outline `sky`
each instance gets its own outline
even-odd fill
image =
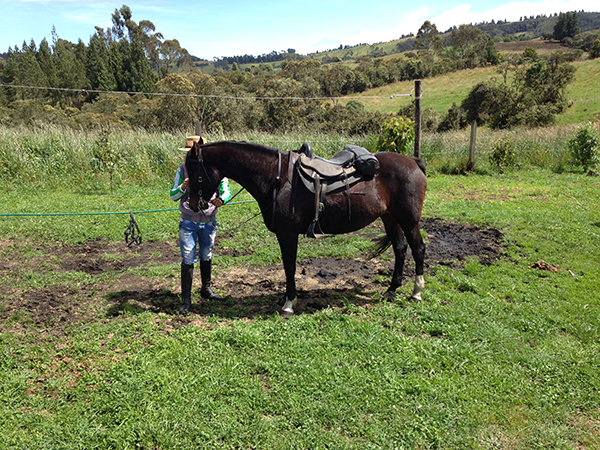
[[[105,0],[0,0],[0,53],[32,40],[38,45],[45,38],[51,44],[53,27],[60,38],[76,43],[80,39],[87,45],[96,27],[107,28],[112,26],[111,15],[124,4],[131,8],[133,21],[150,20],[165,39],[175,39],[192,55],[209,60],[225,56],[252,55],[256,56],[293,49],[298,53],[305,54],[337,48],[342,45],[372,44],[394,40],[410,33],[416,33],[425,20],[430,20],[442,33],[455,25],[503,20],[517,21],[522,17],[573,11],[600,12],[600,3],[596,0],[532,0],[528,1],[482,0],[463,2],[459,0],[437,0],[413,3],[405,1],[374,0],[127,0],[114,2]]]

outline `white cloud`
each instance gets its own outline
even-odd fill
[[[600,11],[600,7],[596,0],[544,0],[537,2],[524,1],[520,2],[514,1],[480,12],[475,12],[473,4],[463,3],[434,16],[431,15],[429,7],[422,7],[402,17],[396,27],[385,29],[374,29],[364,30],[359,33],[346,35],[336,38],[325,37],[316,42],[298,49],[302,53],[308,53],[329,48],[335,48],[341,45],[356,45],[362,43],[374,44],[380,42],[385,42],[397,39],[401,36],[411,33],[416,34],[423,23],[427,20],[435,24],[440,32],[444,32],[454,26],[502,20],[517,21],[522,17],[542,15],[551,15],[555,13],[584,10],[590,12]]]
[[[584,10],[590,12],[600,11],[597,1],[585,0],[543,0],[539,2],[512,2],[501,5],[496,8],[486,10],[480,13],[472,11],[474,5],[468,4],[461,4],[438,15],[428,19],[433,23],[435,23],[439,31],[443,32],[455,25],[496,21],[500,20],[517,21],[522,17],[536,16],[541,15],[551,15],[555,13]]]

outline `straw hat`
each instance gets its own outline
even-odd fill
[[[186,139],[186,143],[184,148],[179,148],[180,151],[189,151],[192,147],[194,143],[194,142],[198,142],[200,144],[204,144],[204,140],[199,136],[188,136]]]

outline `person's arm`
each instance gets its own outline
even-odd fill
[[[229,187],[228,178],[224,178],[220,181],[219,186],[219,193],[218,197],[225,203],[230,200],[231,196],[230,185]]]
[[[183,174],[180,166],[177,171],[175,175],[172,187],[170,191],[170,196],[173,201],[180,200],[183,196],[189,184],[189,180],[187,178],[183,179]]]

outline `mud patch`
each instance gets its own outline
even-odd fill
[[[200,323],[210,316],[252,319],[277,313],[277,303],[285,291],[285,278],[282,265],[251,266],[243,262],[227,270],[219,269],[218,257],[228,251],[217,246],[213,286],[225,297],[220,301],[204,301],[199,298],[199,273],[195,277],[195,289],[191,314],[183,319],[176,312],[179,305],[179,276],[176,270],[169,276],[144,276],[142,269],[178,263],[180,259],[178,242],[144,242],[138,247],[130,248],[121,243],[110,243],[99,239],[86,242],[80,246],[34,246],[23,249],[10,240],[0,240],[0,331],[31,332],[54,335],[63,334],[71,326],[150,310],[167,318],[168,326],[174,328],[190,323]],[[388,285],[393,268],[393,251],[389,250],[379,258],[367,260],[365,255],[357,255],[357,259],[314,258],[298,261],[296,278],[299,297],[297,312],[308,313],[328,307],[340,306],[348,302],[361,306],[377,301],[377,293],[383,293]],[[475,256],[484,264],[490,264],[504,255],[502,233],[496,229],[430,218],[423,220],[421,228],[427,235],[426,271],[436,264],[459,268],[463,261]],[[42,272],[80,272],[88,275],[85,282],[50,286],[39,289],[17,289],[11,287],[11,278],[21,279],[24,269],[33,277]],[[376,224],[362,231],[362,236],[375,237],[383,234],[383,225]],[[405,279],[414,277],[414,262],[408,253],[405,268]],[[127,269],[138,268],[135,275]]]

